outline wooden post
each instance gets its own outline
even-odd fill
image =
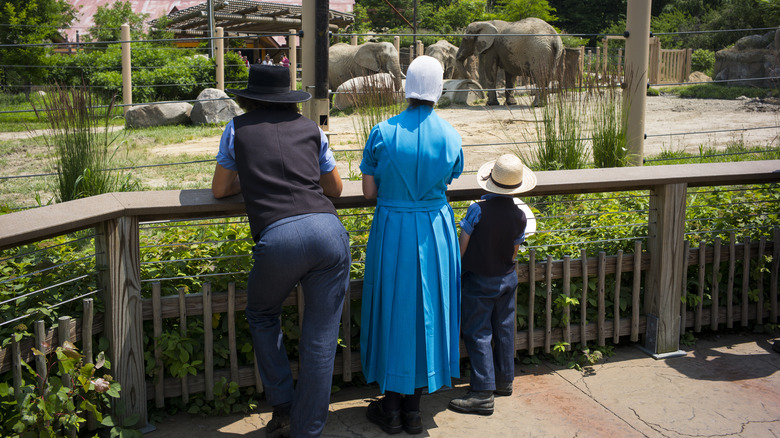
[[[224,72],[225,68],[224,53],[224,31],[222,27],[215,27],[216,37],[215,43],[216,49],[215,57],[216,79],[218,89],[224,91],[225,87]]]
[[[628,127],[626,135],[628,146],[629,161],[632,165],[639,166],[643,165],[643,153],[645,129],[646,97],[646,90],[648,66],[648,58],[651,9],[651,0],[632,0],[627,3],[627,30],[630,34],[626,40],[626,66],[625,70],[627,86],[624,93],[624,108],[628,108],[626,126]]]
[[[294,29],[289,29],[290,34],[288,37],[288,59],[290,63],[289,70],[290,68],[290,86],[293,91],[297,89],[297,50],[298,40],[297,31]]]
[[[588,259],[586,249],[581,249],[582,286],[582,292],[580,304],[580,334],[581,348],[583,349],[587,348],[587,313],[588,287],[589,289],[588,280]]]
[[[358,44],[358,36],[356,35],[352,35],[350,40],[350,44],[353,46],[357,46]]]
[[[535,292],[536,283],[535,272],[536,267],[535,258],[535,249],[531,248],[529,251],[529,289],[528,312],[528,320],[527,324],[528,328],[528,354],[533,356],[535,347],[534,340],[534,332]]]
[[[104,222],[100,225],[95,241],[96,265],[105,268],[99,271],[98,281],[105,307],[105,329],[104,334],[109,341],[109,349],[108,354],[112,362],[112,377],[122,385],[121,398],[112,402],[113,412],[120,424],[129,417],[137,414],[140,418],[138,425],[143,428],[147,427],[147,405],[143,339],[138,218],[133,216],[126,216]],[[118,409],[121,403],[124,409]]]
[[[400,64],[400,37],[398,36],[394,36],[393,41],[393,45],[399,57],[399,66]]]
[[[648,249],[651,259],[648,275],[648,287],[645,293],[645,311],[648,317],[647,330],[643,345],[651,355],[674,353],[679,350],[680,314],[683,257],[687,183],[656,186],[650,195]]]
[[[213,336],[212,307],[211,299],[212,295],[210,283],[204,283],[202,287],[203,320],[204,334],[204,373],[205,399],[209,401],[214,400],[214,360],[213,356],[214,352]]]
[[[570,255],[565,255],[563,259],[563,293],[567,298],[571,298],[571,272]],[[567,344],[566,349],[567,351],[571,349],[571,341],[570,304],[567,302],[563,309],[564,313],[565,325],[563,329],[563,341]]]
[[[130,29],[128,24],[121,25],[120,37],[123,42],[121,44],[121,56],[122,74],[123,104],[126,106],[122,107],[125,115],[128,112],[132,104],[131,57]]]
[[[551,350],[552,336],[552,274],[553,258],[551,254],[547,254],[545,278],[546,288],[545,311],[545,341],[544,350],[546,354],[550,354]]]
[[[155,374],[156,374],[154,386],[155,392],[155,408],[163,408],[165,405],[164,382],[164,372],[162,350],[158,343],[158,339],[162,334],[163,326],[161,296],[161,284],[155,281],[152,286],[152,301],[154,348],[154,357],[156,364]]]

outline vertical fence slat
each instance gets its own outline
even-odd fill
[[[770,323],[777,324],[778,320],[778,272],[780,265],[780,228],[775,228],[773,234],[773,254],[770,278],[770,302],[771,306]]]
[[[70,332],[71,318],[68,316],[60,316],[58,319],[57,333],[59,346],[64,347],[65,342],[71,342],[70,337]],[[61,378],[63,387],[71,388],[71,376],[67,373],[62,373]],[[76,438],[77,434],[77,427],[67,427],[67,437]]]
[[[641,287],[641,269],[642,249],[641,251],[642,242],[638,240],[634,242],[633,269],[632,306],[631,331],[631,336],[630,338],[632,342],[638,342],[639,338],[640,295]]]
[[[162,316],[161,293],[161,286],[159,282],[152,283],[152,301],[154,348],[154,355],[156,366],[155,374],[156,378],[154,383],[155,399],[155,406],[162,409],[165,405],[164,376],[164,370],[161,347],[157,341],[162,334]]]
[[[238,383],[239,381],[238,364],[238,358],[236,340],[235,313],[235,283],[231,281],[228,285],[228,303],[227,314],[228,334],[231,381]]]
[[[729,257],[728,280],[726,295],[727,304],[726,302],[727,309],[726,316],[726,327],[730,329],[733,328],[734,317],[733,312],[733,296],[735,272],[736,253],[735,248],[735,233],[731,231],[729,238]]]
[[[684,299],[681,303],[681,322],[680,333],[682,334],[686,331],[687,325],[687,313],[688,301],[687,297],[688,283],[688,272],[690,248],[690,241],[686,240],[684,241],[683,258],[683,266],[682,270],[683,276],[681,295]]]
[[[566,254],[563,259],[563,293],[567,298],[571,298],[571,273],[570,256]],[[565,324],[563,330],[564,343],[569,344],[565,347],[568,351],[571,347],[571,335],[570,312],[570,304],[567,302],[563,310]]]
[[[352,336],[351,329],[351,288],[348,287],[345,295],[342,316],[342,336],[345,347],[342,350],[342,379],[346,382],[352,381],[352,356],[351,351],[352,347],[351,340]]]
[[[93,298],[87,298],[82,301],[83,308],[82,323],[82,353],[84,356],[84,362],[91,364],[93,363],[93,332],[94,316],[93,312],[94,306],[94,302]],[[88,431],[93,431],[97,429],[97,421],[95,415],[91,412],[87,412],[86,425]]]
[[[720,265],[721,239],[719,236],[715,238],[713,250],[713,258],[711,292],[712,301],[711,312],[711,330],[717,330],[719,322],[719,280],[718,280]]]
[[[45,355],[47,351],[45,340],[46,339],[45,332],[45,324],[43,320],[39,320],[34,323],[35,346],[38,350]],[[42,384],[46,377],[47,370],[46,367],[46,357],[41,355],[35,355],[36,372],[38,373],[38,383]]]
[[[615,287],[613,301],[613,342],[617,344],[621,335],[620,330],[620,295],[622,270],[623,250],[618,250],[616,261],[615,278]]]
[[[758,272],[757,286],[758,294],[758,300],[756,304],[757,309],[756,312],[756,324],[763,324],[764,302],[765,301],[764,294],[763,273],[763,269],[759,269]],[[761,235],[759,242],[757,265],[762,268],[764,264],[764,255],[766,243],[766,236]]]
[[[748,327],[749,294],[749,283],[750,261],[750,246],[751,244],[749,235],[746,234],[744,238],[743,249],[743,262],[741,308],[741,327]]]
[[[698,302],[695,310],[694,321],[694,331],[697,333],[701,331],[703,311],[703,307],[705,279],[705,254],[706,250],[705,241],[701,240],[699,244],[698,253],[698,283],[699,281],[698,290]]]
[[[20,345],[15,336],[12,336],[12,359],[13,381],[13,385],[15,392],[15,394],[19,394],[19,389],[22,383],[22,366],[21,349]]]
[[[545,314],[545,353],[549,354],[551,350],[550,346],[552,342],[552,333],[551,335],[552,327],[552,270],[553,260],[552,255],[548,254],[547,257],[547,262],[545,279],[546,287]]]
[[[187,337],[187,322],[186,301],[184,288],[178,288],[178,297],[180,333],[182,337]],[[189,391],[187,373],[181,379],[182,403],[187,404],[189,400]]]
[[[205,399],[209,401],[214,400],[214,379],[213,354],[214,350],[213,341],[212,308],[211,296],[212,298],[211,285],[209,282],[203,284],[202,288],[203,310],[204,344],[204,355]]]
[[[580,341],[582,344],[582,348],[586,348],[587,342],[587,305],[588,283],[588,261],[586,249],[582,249],[581,252],[582,280],[582,299],[580,305],[580,315],[581,319],[580,324]]]
[[[534,342],[534,333],[535,291],[535,272],[536,268],[535,257],[535,249],[531,248],[529,252],[529,290],[528,313],[528,354],[533,356],[535,347]]]
[[[598,341],[600,347],[606,345],[605,326],[605,297],[606,255],[605,251],[600,251],[598,259],[598,279],[597,300],[598,306],[597,319]]]

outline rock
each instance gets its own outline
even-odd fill
[[[743,37],[732,47],[716,52],[715,56],[714,79],[718,81],[727,81],[726,86],[747,86],[767,88],[773,88],[777,86],[776,80],[766,79],[777,75],[780,71],[773,41],[774,36],[771,31],[762,36],[758,35]]]
[[[708,82],[712,81],[712,78],[711,78],[702,72],[696,71],[691,73],[687,79],[687,82],[693,83]]]
[[[194,124],[211,124],[224,123],[229,121],[234,117],[243,114],[243,111],[233,100],[229,99],[227,94],[219,89],[211,88],[206,88],[198,95],[197,100],[193,106],[190,118]]]
[[[156,126],[160,126],[184,124],[189,124],[190,120],[190,114],[193,108],[191,104],[184,102],[177,102],[175,103],[168,103],[138,106],[133,107],[125,113],[126,125],[129,128],[143,128]]]
[[[400,102],[403,98],[403,92],[397,92],[394,88],[394,81],[392,77],[389,73],[379,73],[377,74],[357,77],[348,80],[339,86],[333,99],[333,104],[335,108],[342,110],[364,104],[373,104],[386,99],[387,103],[394,102]]]

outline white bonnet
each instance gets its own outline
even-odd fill
[[[443,70],[439,61],[432,57],[423,55],[418,57],[412,61],[406,72],[405,97],[429,101],[436,103],[439,99],[442,93],[443,81]]]

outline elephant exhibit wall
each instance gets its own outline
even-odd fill
[[[780,55],[777,50],[780,46],[780,29],[776,31],[771,31],[761,35],[753,35],[744,37],[737,41],[732,47],[716,52],[715,56],[714,79],[731,81],[725,84],[731,86],[749,86],[769,88],[778,87],[778,79],[769,79],[780,74]]]

